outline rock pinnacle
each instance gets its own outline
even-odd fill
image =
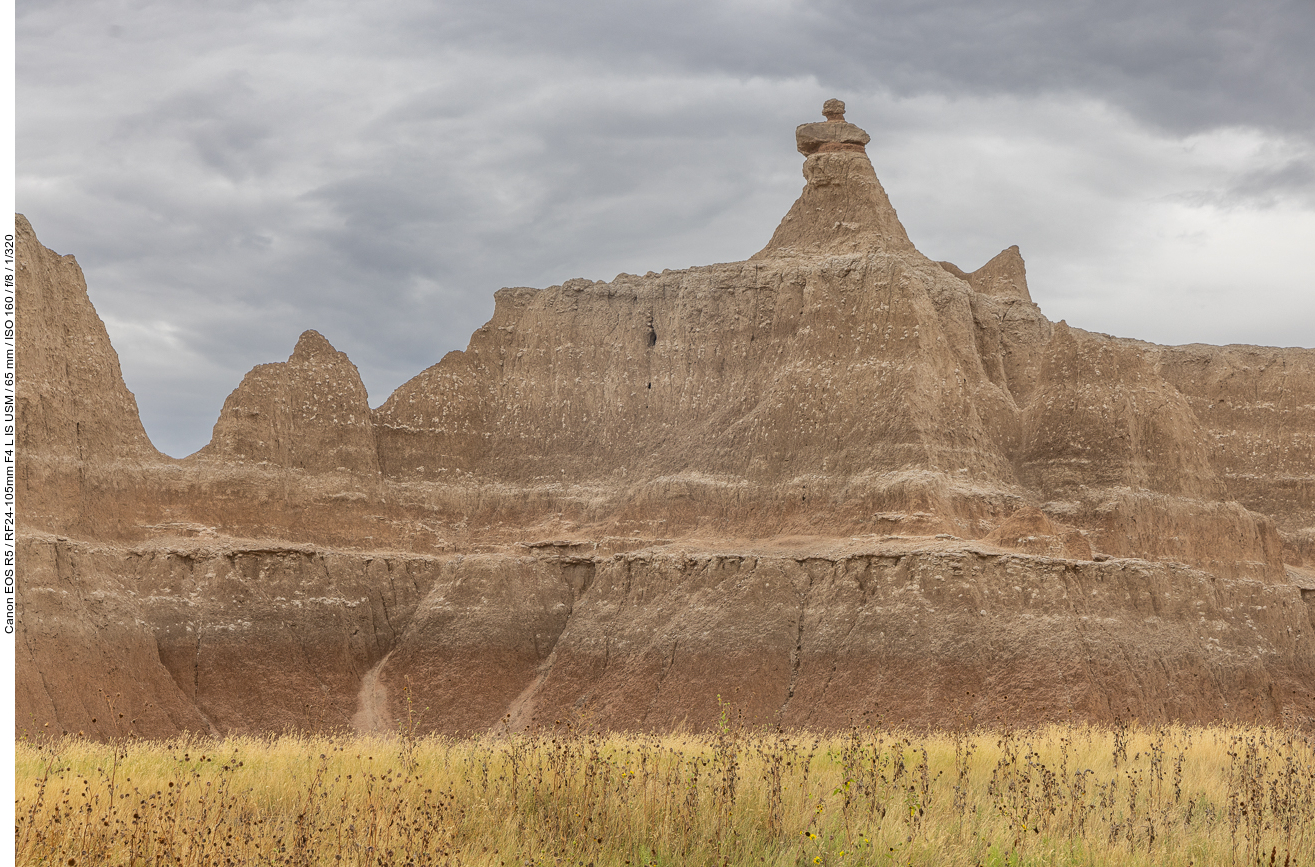
[[[837,99],[828,99],[822,107],[826,121],[803,124],[796,128],[797,149],[806,157],[802,172],[808,182],[799,199],[782,221],[767,246],[754,257],[892,251],[913,252],[913,247],[873,169],[864,148],[871,138],[863,129],[845,120],[845,104]]]

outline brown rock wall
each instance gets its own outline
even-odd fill
[[[469,733],[492,728],[508,715],[552,651],[571,616],[576,594],[586,592],[592,577],[593,561],[544,563],[532,556],[480,555],[449,560],[408,627],[401,645],[380,674],[395,719],[405,719],[404,689],[412,689],[413,716],[424,728],[456,733]]]
[[[1206,434],[1211,462],[1228,498],[1236,500],[1255,511],[1270,515],[1284,531],[1315,527],[1315,385],[1315,349],[1236,346],[1216,347],[1208,346],[1156,347],[1141,343],[1140,350],[1156,362],[1159,373],[1187,399]]]
[[[26,536],[18,552],[24,575],[23,610],[20,618],[16,708],[18,732],[82,731],[95,736],[136,735],[159,738],[183,731],[251,733],[346,727],[356,711],[361,680],[396,644],[441,567],[435,560],[409,555],[357,555],[283,546],[186,544],[137,546],[91,544],[48,536]],[[102,690],[127,716],[121,721],[107,715]]]
[[[224,733],[349,726],[370,703],[377,728],[465,733],[505,725],[514,729],[571,719],[619,730],[713,725],[725,701],[744,722],[836,728],[877,717],[920,725],[949,725],[968,715],[984,723],[1005,712],[1015,724],[1054,720],[1298,720],[1315,717],[1315,699],[1308,686],[1315,674],[1315,624],[1299,586],[1219,578],[1184,567],[1123,558],[1099,563],[1029,556],[935,540],[780,551],[664,548],[590,557],[552,546],[519,553],[420,558],[248,546],[115,548],[48,539],[28,541],[23,552],[41,592],[30,593],[18,673],[20,732],[63,727],[108,737],[121,730],[154,737],[189,729]],[[129,720],[108,723],[98,687],[114,698]],[[102,671],[96,685],[78,676]],[[56,668],[52,656],[78,663]]]
[[[989,553],[989,549],[910,554],[870,552],[790,556],[653,550],[597,559],[587,587],[576,582],[570,613],[550,653],[535,649],[542,662],[510,707],[480,696],[460,703],[459,716],[432,715],[438,729],[492,727],[510,712],[513,727],[580,717],[609,728],[665,729],[682,724],[700,727],[716,723],[721,698],[749,723],[838,727],[875,716],[928,725],[952,725],[960,712],[984,721],[1004,712],[1015,722],[1048,720],[1293,719],[1315,715],[1315,698],[1307,687],[1315,669],[1308,609],[1296,587],[1249,581],[1228,582],[1182,567],[1126,559],[1095,563]],[[493,622],[504,608],[491,598],[459,609],[469,628]],[[402,660],[405,648],[384,667],[388,681],[435,682]],[[500,679],[476,675],[456,666],[463,683]],[[561,570],[579,570],[579,557],[555,560]],[[495,688],[499,696],[515,694],[509,683]]]
[[[1048,499],[1061,499],[1075,492],[1079,486],[1125,487],[1192,497],[1214,496],[1219,489],[1203,430],[1184,395],[1156,374],[1150,362],[1134,348],[1059,323],[1041,361],[1037,384],[1025,412],[1025,441],[1019,460],[1024,480]]]
[[[603,284],[574,283],[537,292],[504,290],[490,324],[476,333],[467,352],[454,354],[402,387],[376,412],[384,471],[393,478],[459,479],[463,473],[520,485],[573,483],[633,490],[686,474],[740,489],[740,495],[781,486],[842,490],[860,479],[918,467],[988,479],[1012,476],[1011,468],[987,433],[975,397],[1003,406],[1007,399],[984,376],[974,348],[969,296],[935,270],[912,271],[881,257],[853,257],[821,267],[730,265]]]

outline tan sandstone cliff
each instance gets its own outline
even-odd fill
[[[799,127],[806,188],[764,250],[745,262],[498,292],[491,322],[372,411],[354,365],[316,332],[306,332],[287,361],[254,368],[224,404],[209,446],[179,461],[152,449],[75,262],[44,249],[20,217],[20,559],[23,593],[18,680],[19,728],[113,734],[96,689],[120,693],[139,734],[342,726],[391,727],[408,706],[428,729],[468,731],[582,714],[600,726],[648,728],[713,721],[720,694],[756,722],[833,727],[873,715],[936,725],[969,713],[980,719],[1313,719],[1315,708],[1315,349],[1162,347],[1051,323],[1032,302],[1021,252],[1012,246],[973,273],[925,258],[910,242],[863,149],[868,137],[829,101],[826,121]]]

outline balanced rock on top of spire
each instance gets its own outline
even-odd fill
[[[870,137],[864,130],[853,124],[846,122],[844,118],[845,104],[837,99],[829,99],[824,103],[823,112],[826,121],[803,124],[796,128],[797,149],[807,157],[816,153],[839,152],[850,152],[865,153],[865,145],[870,141]]]
[[[844,120],[845,103],[832,98],[823,105],[825,121],[800,125],[796,130],[797,149],[807,157],[802,170],[807,183],[800,197],[782,221],[767,246],[752,258],[839,253],[885,252],[915,252],[865,152],[870,136],[859,127]]]

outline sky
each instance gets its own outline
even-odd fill
[[[374,407],[408,379],[458,348],[491,316],[494,290],[742,260],[762,247],[803,186],[793,127],[818,119],[825,98],[844,99],[849,120],[870,132],[869,156],[913,242],[927,255],[972,270],[1009,245],[1021,246],[1033,297],[1047,316],[1085,329],[1168,344],[1199,342],[1315,347],[1315,50],[1315,4],[1307,0],[1006,0],[659,0],[655,2],[340,0],[17,0],[17,203],[47,247],[77,256],[155,445],[178,457],[204,446],[224,399],[253,365],[287,359],[302,330],[317,329],[358,366]]]

